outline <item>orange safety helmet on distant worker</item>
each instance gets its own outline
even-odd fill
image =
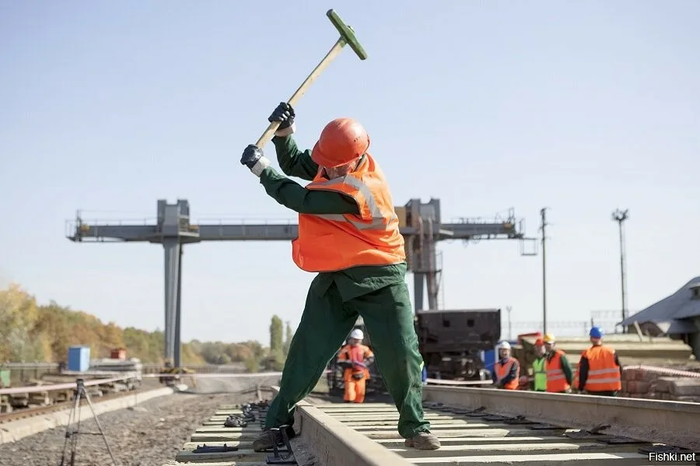
[[[325,126],[319,138],[312,151],[312,160],[321,166],[328,168],[332,168],[344,165],[365,154],[369,147],[370,143],[370,138],[364,127],[358,122],[351,118],[339,118],[332,121]]]

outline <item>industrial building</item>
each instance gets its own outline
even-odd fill
[[[640,328],[643,334],[654,336],[668,336],[674,339],[682,340],[692,347],[695,358],[700,360],[700,276],[692,279],[674,293],[624,320],[619,324],[627,328],[628,332],[636,333],[636,324]]]

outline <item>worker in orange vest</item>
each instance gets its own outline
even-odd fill
[[[568,359],[563,351],[556,348],[556,343],[554,335],[550,334],[546,334],[543,339],[546,354],[545,369],[547,378],[546,387],[546,392],[561,393],[571,393],[571,385],[573,378],[573,371]]]
[[[616,396],[621,389],[621,382],[622,368],[617,355],[613,349],[602,344],[603,330],[595,326],[590,329],[589,335],[592,346],[588,349],[582,352],[577,371],[578,389],[581,393],[587,393],[592,395],[605,396]]]
[[[369,347],[361,344],[364,337],[362,330],[358,329],[354,329],[351,333],[347,343],[340,351],[337,360],[338,364],[344,368],[343,375],[345,388],[344,397],[345,402],[363,403],[365,398],[366,390],[366,381],[370,379],[370,375],[368,367],[374,360],[374,355]]]
[[[370,137],[361,124],[352,118],[337,118],[326,125],[312,150],[299,150],[292,136],[296,129],[294,109],[288,103],[280,103],[267,120],[280,123],[273,139],[280,168],[288,176],[300,178],[310,182],[304,186],[277,172],[258,146],[248,145],[239,159],[258,179],[268,195],[277,202],[298,213],[298,238],[292,242],[292,256],[296,266],[305,271],[318,273],[311,283],[301,321],[290,347],[277,395],[270,405],[265,420],[266,429],[253,443],[254,451],[262,451],[282,442],[281,433],[269,429],[288,424],[287,433],[293,438],[294,406],[312,391],[326,366],[353,327],[358,317],[362,316],[367,330],[371,335],[378,369],[399,413],[397,429],[406,446],[424,450],[433,450],[441,447],[438,438],[430,432],[430,423],[425,419],[422,402],[421,364],[423,360],[419,350],[410,295],[405,279],[407,268],[404,242],[387,180],[376,159],[369,153]]]
[[[499,359],[494,365],[493,380],[496,388],[511,390],[517,390],[519,383],[519,362],[514,358],[510,356],[511,348],[510,344],[506,341],[502,341],[497,347],[498,351]]]

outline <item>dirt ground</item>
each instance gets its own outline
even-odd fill
[[[219,405],[255,401],[255,394],[199,394],[177,393],[147,401],[135,407],[103,414],[98,417],[119,466],[161,466],[174,456],[204,420],[208,419]],[[66,426],[37,434],[9,444],[0,445],[0,466],[36,466],[59,465],[64,447]],[[75,466],[103,466],[112,464],[102,436],[98,435],[82,435],[78,438]],[[99,432],[96,423],[91,417],[80,425],[80,432]],[[70,464],[70,443],[67,448],[66,465]]]

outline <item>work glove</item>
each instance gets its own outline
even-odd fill
[[[295,113],[293,108],[287,102],[281,102],[273,112],[268,119],[269,122],[275,122],[279,120],[280,124],[274,136],[281,137],[285,137],[294,133],[296,128],[294,123]]]
[[[259,177],[264,169],[270,165],[270,161],[264,155],[263,150],[252,144],[250,144],[245,149],[241,158],[241,164],[246,166],[250,169],[252,173]]]

